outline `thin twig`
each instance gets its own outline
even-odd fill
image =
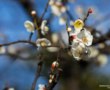
[[[29,42],[30,42],[33,34],[32,31],[29,38]]]
[[[45,9],[40,19],[39,18],[39,22],[41,22],[44,16],[47,11],[48,3],[49,5],[50,0],[48,0],[47,4],[46,5]]]
[[[37,45],[33,42],[31,42],[24,40],[20,40],[13,42],[4,44],[0,44],[0,48],[2,46],[6,46],[18,43],[28,43],[33,45]]]
[[[55,74],[54,72],[54,77],[51,83],[50,82],[48,87],[46,87],[46,90],[52,90],[55,86],[56,85],[59,78],[61,74],[62,70],[63,69],[58,68],[57,72]]]
[[[43,60],[42,57],[42,53],[40,53],[38,59],[39,57],[38,67],[37,71],[36,76],[32,85],[31,90],[34,90],[35,88],[36,83],[40,75],[41,70],[43,62],[41,61]]]
[[[85,17],[83,21],[85,24],[85,20],[86,22],[88,15],[89,17],[89,10],[92,10],[90,9],[89,9],[86,16]]]

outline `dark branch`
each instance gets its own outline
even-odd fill
[[[45,9],[39,21],[40,22],[41,22],[44,16],[47,11],[48,3],[49,5],[50,0],[48,0],[47,4],[46,5]]]
[[[29,38],[29,42],[30,42],[33,34],[32,31]]]
[[[108,33],[97,38],[98,37],[94,37],[93,40],[93,44],[91,45],[94,45],[104,42],[109,39],[110,39],[110,29]]]
[[[54,72],[54,77],[51,84],[50,82],[48,87],[46,87],[46,90],[52,90],[55,86],[57,83],[60,76],[62,72],[62,69],[58,68],[57,72],[55,74]]]
[[[13,42],[4,44],[0,44],[0,48],[2,46],[6,46],[18,43],[29,43],[33,45],[37,45],[33,42],[31,42],[24,40],[20,40]]]
[[[38,67],[37,71],[36,76],[32,85],[31,90],[34,90],[35,88],[36,83],[40,75],[41,70],[43,62],[42,63],[43,58],[42,60],[42,55],[41,52],[39,56],[38,59],[39,57]]]

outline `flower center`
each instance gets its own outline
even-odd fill
[[[88,42],[87,38],[85,37],[83,38],[82,39],[84,43]]]
[[[78,52],[77,55],[79,57],[81,57],[82,53],[80,52]]]
[[[79,21],[75,21],[77,22],[73,25],[78,29],[81,29],[83,25],[83,23]]]
[[[44,41],[42,41],[40,42],[41,46],[45,47],[46,46],[47,46]]]

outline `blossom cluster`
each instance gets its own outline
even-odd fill
[[[59,17],[59,24],[62,25],[66,24],[67,18],[66,13],[65,13],[67,10],[66,6],[61,3],[63,2],[60,1],[50,0],[49,4],[53,15]]]
[[[80,59],[87,60],[89,57],[90,53],[91,53],[89,48],[86,46],[90,46],[92,43],[93,37],[90,32],[91,31],[89,31],[84,28],[83,29],[84,23],[81,19],[79,19],[74,22],[74,26],[75,30],[74,33],[70,35],[70,39],[72,44],[71,47],[71,51],[73,55],[76,60],[82,60]],[[70,32],[71,30],[71,28],[67,28],[67,31]]]

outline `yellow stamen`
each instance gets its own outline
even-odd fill
[[[42,41],[40,42],[41,46],[45,47],[46,46],[47,46],[44,41]]]
[[[88,42],[87,38],[85,37],[83,38],[82,39],[84,43]]]

